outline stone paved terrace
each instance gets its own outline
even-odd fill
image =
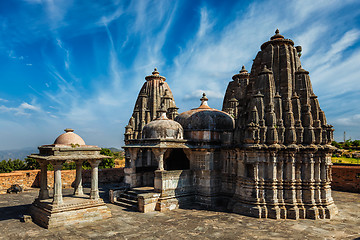
[[[0,239],[128,239],[169,239],[173,240],[180,239],[305,239],[360,239],[360,194],[334,191],[333,196],[339,209],[339,213],[333,220],[286,220],[258,219],[231,213],[212,211],[199,208],[189,209],[180,209],[165,213],[154,212],[145,214],[133,211],[108,203],[113,215],[111,219],[85,225],[47,230],[31,222],[20,222],[19,215],[26,212],[39,190],[33,190],[17,194],[0,195]],[[102,188],[102,195],[107,203],[107,188]],[[70,189],[63,192],[70,193]]]

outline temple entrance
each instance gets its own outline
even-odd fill
[[[170,149],[165,153],[164,168],[164,169],[168,171],[175,170],[185,170],[190,169],[190,164],[189,160],[186,155],[182,149]]]
[[[137,157],[138,157],[136,161],[136,182],[137,182],[136,186],[140,187],[141,186],[153,186],[154,184],[154,172],[157,168],[157,163],[155,159],[154,155],[150,149],[142,149],[139,153]]]

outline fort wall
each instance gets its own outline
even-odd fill
[[[353,166],[345,165],[333,165],[332,170],[332,189],[335,190],[350,192],[360,193],[360,165]]]
[[[40,187],[40,170],[23,170],[19,171],[15,171],[10,173],[0,173],[0,193],[6,193],[6,191],[11,185],[15,184],[19,184],[23,189],[36,188]],[[99,184],[106,183],[118,183],[123,181],[124,173],[123,168],[111,168],[107,169],[99,169]],[[75,180],[76,170],[61,170],[62,178],[62,184],[63,188],[70,188]],[[83,180],[83,184],[91,184],[91,169],[87,170],[83,170],[82,175]],[[52,189],[54,182],[54,171],[48,171],[48,187]]]
[[[342,191],[360,193],[360,166],[337,165],[333,165],[332,170],[332,189]],[[24,189],[35,188],[39,187],[40,174],[40,170],[23,170],[21,171],[16,171],[9,173],[0,173],[0,193],[6,193],[6,190],[13,184],[18,184],[24,188]],[[117,183],[122,182],[124,176],[124,172],[123,168],[113,168],[109,169],[99,169],[99,183]],[[75,170],[62,170],[62,180],[63,188],[70,188],[75,179]],[[91,180],[91,170],[83,170],[83,184],[90,184]],[[51,189],[53,186],[53,172],[48,170],[48,184]]]

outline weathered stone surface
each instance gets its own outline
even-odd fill
[[[103,220],[111,217],[111,212],[105,204],[101,199],[96,200],[84,199],[80,198],[76,199],[72,199],[66,198],[60,206],[54,206],[51,202],[39,201],[35,201],[32,206],[30,210],[32,217],[34,222],[43,227],[48,228],[54,228],[63,226],[80,224],[89,223],[100,220]]]
[[[38,194],[38,191],[26,191],[19,194],[0,195],[1,226],[0,231],[0,239],[169,239],[286,239],[355,239],[360,237],[359,225],[360,194],[334,191],[333,196],[340,213],[330,220],[326,219],[315,221],[307,219],[299,221],[277,221],[270,219],[258,219],[238,214],[221,211],[208,210],[197,205],[190,207],[177,209],[165,213],[155,212],[143,214],[135,211],[131,211],[113,204],[106,204],[112,213],[112,218],[91,223],[60,227],[53,229],[45,229],[32,222],[20,222],[17,215],[25,213]],[[106,197],[108,189],[100,189],[100,196],[107,202]],[[72,189],[64,190],[65,195],[72,193]],[[91,189],[85,188],[84,191],[87,195]]]

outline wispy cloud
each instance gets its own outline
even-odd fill
[[[158,67],[160,73],[166,77],[181,112],[197,106],[203,91],[208,95],[210,107],[221,108],[223,94],[232,76],[238,72],[243,64],[250,71],[252,62],[261,44],[269,39],[277,27],[285,37],[294,39],[295,44],[303,46],[302,64],[310,73],[314,89],[330,123],[338,129],[350,127],[360,134],[360,127],[348,124],[358,120],[360,101],[355,95],[360,89],[357,83],[360,73],[356,63],[360,61],[359,41],[360,37],[360,27],[352,20],[359,16],[359,12],[354,10],[359,4],[353,0],[337,1],[333,0],[277,1],[217,1],[213,2],[195,1],[118,1],[89,1],[85,4],[78,1],[26,0],[19,2],[15,1],[11,14],[0,16],[0,46],[7,61],[24,67],[18,71],[27,84],[19,81],[18,85],[27,88],[15,97],[10,94],[11,103],[1,100],[0,112],[18,116],[12,126],[26,119],[28,129],[38,129],[38,122],[47,129],[43,134],[59,134],[51,128],[73,127],[80,130],[80,135],[94,144],[115,145],[120,146],[123,129],[130,116],[138,91],[154,67]],[[15,69],[9,79],[14,79],[18,76]]]
[[[38,106],[27,103],[28,102],[23,102],[17,107],[9,107],[2,105],[0,105],[0,111],[5,112],[11,112],[15,114],[16,115],[20,115],[29,116],[34,112],[40,112],[41,110],[42,109]]]

